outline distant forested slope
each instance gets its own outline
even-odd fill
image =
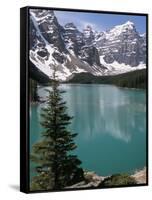
[[[136,88],[140,88],[144,89],[146,88],[147,78],[147,73],[146,69],[141,69],[143,70],[138,70],[122,74],[111,76],[95,76],[89,73],[85,73],[75,74],[72,79],[69,80],[68,83],[73,83],[90,84],[94,84],[92,83],[101,84],[111,84],[116,85],[121,87]]]

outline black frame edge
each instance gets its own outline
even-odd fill
[[[147,75],[146,73],[147,78],[146,91],[146,164],[147,166],[146,173],[147,187],[149,184],[149,98],[148,100],[149,96],[149,14],[146,14],[146,61]]]
[[[48,10],[64,11],[78,12],[82,12],[95,13],[110,14],[125,15],[141,16],[145,16],[149,14],[148,13],[144,13],[140,12],[140,13],[133,12],[114,11],[108,10],[110,11],[91,9],[92,10],[88,9],[83,9],[73,8],[57,7],[51,7],[35,6],[28,6],[25,8],[32,9],[42,9],[46,10],[50,9]]]
[[[28,112],[27,113],[28,107],[28,97],[27,93],[28,85],[27,79],[28,81],[28,64],[27,59],[28,61],[28,54],[27,56],[28,50],[28,26],[28,22],[27,13],[28,9],[29,8],[25,7],[24,8],[20,8],[20,191],[26,193],[30,192],[29,191],[29,178],[28,173],[29,169],[28,158],[28,147],[29,143],[28,132],[28,114],[27,116]]]

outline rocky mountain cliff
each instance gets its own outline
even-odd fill
[[[133,66],[137,66],[142,62],[146,63],[146,49],[145,34],[144,36],[140,36],[137,31],[134,24],[129,21],[125,23],[126,24],[116,26],[112,29],[106,32],[103,32],[96,36],[96,45],[99,49],[100,55],[104,55],[104,58],[105,62],[110,63],[116,61],[119,63],[123,63],[127,65]]]
[[[56,65],[57,69],[57,75],[60,80],[66,80],[72,77],[74,73],[88,72],[98,76],[105,75],[109,75],[123,73],[128,71],[132,71],[138,69],[145,68],[146,58],[146,34],[140,35],[137,31],[135,25],[129,21],[124,24],[115,26],[115,27],[107,31],[103,32],[98,32],[92,29],[91,26],[84,27],[84,31],[80,32],[73,22],[67,23],[64,27],[60,25],[53,11],[52,10],[30,9],[30,31],[29,35],[30,41],[30,61],[42,72],[50,77],[52,76],[53,69],[53,65]]]

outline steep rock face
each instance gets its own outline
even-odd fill
[[[56,65],[58,78],[62,80],[69,79],[75,73],[87,72],[91,73],[95,75],[109,75],[123,73],[129,71],[135,70],[140,64],[140,68],[141,67],[145,66],[146,58],[146,34],[141,35],[140,36],[136,30],[135,26],[132,22],[128,22],[122,25],[116,26],[108,31],[104,32],[98,32],[94,30],[89,26],[85,27],[82,32],[75,26],[73,22],[65,24],[64,27],[60,25],[53,11],[51,10],[31,9],[30,12],[30,59],[33,64],[41,71],[45,74],[51,77],[53,72],[53,65]]]
[[[55,16],[53,11],[49,10],[38,10],[36,9],[31,11],[31,19],[33,22],[36,28],[40,30],[36,32],[40,32],[40,33],[44,39],[46,43],[52,44],[56,47],[61,51],[65,51],[65,46],[63,40],[62,40],[60,32],[61,32],[62,28],[59,24],[56,17]]]
[[[146,48],[145,46],[146,44],[143,37],[140,36],[136,30],[135,25],[131,22],[127,21],[125,24],[116,26],[112,29],[106,32],[101,33],[96,36],[96,45],[99,50],[100,55],[104,55],[104,59],[106,63],[112,63],[116,61],[121,64],[122,63],[132,66],[132,67],[137,66],[141,63],[139,62],[145,62],[145,58],[146,54],[145,50]]]
[[[48,49],[47,50],[46,45],[50,45],[52,44],[54,48],[54,53],[53,51],[52,55],[59,63],[63,63],[64,57],[65,56],[61,53],[67,51],[64,43],[61,36],[62,28],[59,24],[56,17],[55,16],[53,11],[49,10],[42,10],[32,9],[30,13],[31,13],[30,18],[30,34],[32,35],[31,39],[30,44],[32,47],[32,49],[37,51],[37,55],[38,55],[40,59],[44,61],[44,57],[46,61],[47,60],[49,59],[50,53]]]
[[[88,46],[84,48],[85,44],[84,37],[83,33],[80,32],[73,23],[68,23],[63,27],[59,24],[57,19],[53,11],[49,10],[39,10],[32,9],[30,12],[30,58],[31,62],[35,65],[42,71],[46,74],[51,77],[53,72],[53,65],[55,64],[57,67],[57,73],[60,80],[65,80],[69,77],[74,73],[89,72],[94,74],[101,73],[103,69],[100,63],[99,55],[96,47],[92,46]]]
[[[98,51],[94,45],[92,44],[94,39],[93,32],[90,26],[87,26],[83,33],[80,32],[73,23],[69,23],[65,25],[64,28],[63,36],[66,47],[70,53],[77,56],[81,60],[86,62],[91,66],[96,65],[100,67],[101,66],[99,56]]]
[[[82,34],[76,27],[73,23],[67,23],[64,27],[63,37],[64,39],[65,44],[68,50],[72,53],[73,53],[78,56],[82,46],[84,45],[83,39],[83,35]]]
[[[88,63],[92,66],[92,65],[96,65],[101,66],[99,58],[98,49],[97,51],[96,47],[92,46],[86,46],[82,47],[80,54],[80,56],[82,60],[87,62]]]
[[[86,46],[91,45],[92,45],[94,40],[94,33],[91,26],[88,25],[83,31],[83,38],[85,45],[88,45]]]

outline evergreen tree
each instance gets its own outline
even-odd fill
[[[31,79],[30,80],[30,97],[31,101],[35,102],[40,100],[39,99],[37,92],[37,82],[35,80]]]
[[[43,119],[41,123],[44,128],[44,132],[42,134],[42,140],[34,145],[33,146],[31,157],[32,161],[36,163],[35,169],[37,174],[32,180],[31,185],[31,190],[59,190],[83,180],[83,171],[80,167],[81,162],[76,155],[71,154],[71,151],[76,148],[76,144],[74,143],[74,139],[77,134],[70,131],[68,127],[71,123],[72,118],[67,113],[66,102],[63,101],[62,96],[63,91],[59,89],[59,83],[56,79],[55,72],[54,70],[54,77],[52,83],[52,90],[48,90],[48,96],[47,100],[46,105],[42,110],[43,111],[41,115]]]

